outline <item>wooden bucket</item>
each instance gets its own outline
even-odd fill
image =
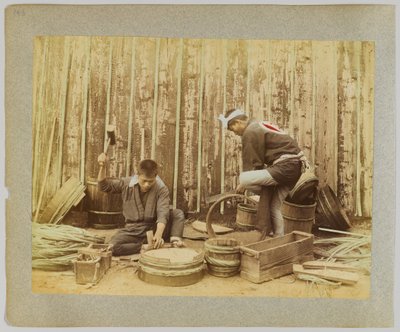
[[[315,213],[316,203],[309,205],[302,205],[291,203],[287,201],[284,201],[281,210],[284,221],[285,234],[288,234],[294,231],[300,231],[308,233],[312,233],[312,229],[315,219]]]
[[[202,279],[203,275],[203,266],[204,254],[195,250],[187,248],[163,248],[144,252],[140,257],[138,264],[138,273],[139,279],[148,283],[166,286],[186,286],[196,283]]]
[[[98,188],[97,179],[89,178],[86,183],[87,187],[88,220],[91,227],[99,229],[109,229],[116,228],[125,222],[122,214],[122,201],[121,194],[106,193],[99,190]]]
[[[257,220],[256,216],[257,210],[257,208],[253,205],[243,203],[239,203],[237,206],[236,222],[238,226],[246,228],[251,228],[255,227]]]
[[[207,263],[208,271],[210,274],[219,277],[229,277],[234,275],[238,273],[240,268],[240,253],[239,244],[237,240],[230,238],[212,238],[205,241],[205,259]]]

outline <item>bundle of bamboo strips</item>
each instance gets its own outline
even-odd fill
[[[33,220],[40,223],[49,223],[56,224],[60,222],[71,208],[76,205],[82,200],[85,195],[85,191],[86,187],[77,179],[73,177],[68,179],[52,198],[43,211],[39,217]]]
[[[343,236],[324,239],[319,239],[314,241],[314,254],[321,257],[322,260],[329,262],[338,262],[355,267],[367,274],[370,274],[371,260],[371,236],[367,235],[352,233],[346,233],[350,236]]]
[[[104,243],[105,238],[90,233],[80,228],[67,225],[43,225],[35,223],[32,223],[32,268],[53,271],[64,270],[72,267],[71,261],[77,258],[79,249],[85,247],[91,243]]]

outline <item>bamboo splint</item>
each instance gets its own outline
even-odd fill
[[[305,275],[309,275],[321,278],[328,280],[340,282],[346,284],[352,285],[358,282],[359,278],[358,274],[352,272],[332,270],[330,269],[305,269],[302,265],[298,264],[293,264],[293,272],[295,275],[300,274]]]

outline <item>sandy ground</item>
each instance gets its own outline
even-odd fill
[[[256,284],[241,278],[239,274],[232,277],[222,278],[209,275],[205,265],[204,276],[197,284],[181,287],[173,287],[159,286],[146,283],[140,280],[137,273],[137,262],[124,261],[113,258],[111,267],[97,285],[76,285],[74,271],[54,272],[32,270],[32,289],[34,293],[63,294],[96,294],[119,295],[152,296],[235,296],[262,297],[318,297],[364,299],[368,298],[370,293],[370,276],[360,274],[360,279],[354,286],[343,285],[336,287],[312,284],[308,282],[296,279],[293,274],[260,284]],[[237,239],[243,244],[256,242],[259,235],[254,231],[240,232],[236,231],[225,235],[219,235]],[[185,247],[201,250],[205,241],[185,239]],[[357,227],[353,227],[350,231],[369,234],[369,223],[358,223]],[[97,230],[88,228],[88,231],[105,236],[107,241],[116,230]],[[190,225],[185,225],[185,234],[196,235],[201,237],[206,235],[194,231]]]

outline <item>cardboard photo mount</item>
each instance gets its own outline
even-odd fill
[[[65,326],[263,326],[304,327],[393,327],[393,284],[395,204],[395,184],[393,180],[395,152],[394,138],[395,128],[395,7],[382,5],[290,6],[262,5],[136,5],[88,6],[66,5],[19,5],[7,7],[5,13],[6,87],[5,91],[6,129],[6,186],[10,192],[7,203],[6,266],[7,288],[6,319],[11,326]],[[376,47],[375,110],[374,130],[375,134],[373,197],[373,263],[371,277],[371,297],[367,300],[349,300],[270,298],[148,297],[65,295],[39,295],[31,293],[31,224],[32,116],[32,67],[33,38],[39,35],[127,35],[160,37],[331,40],[373,40]]]

